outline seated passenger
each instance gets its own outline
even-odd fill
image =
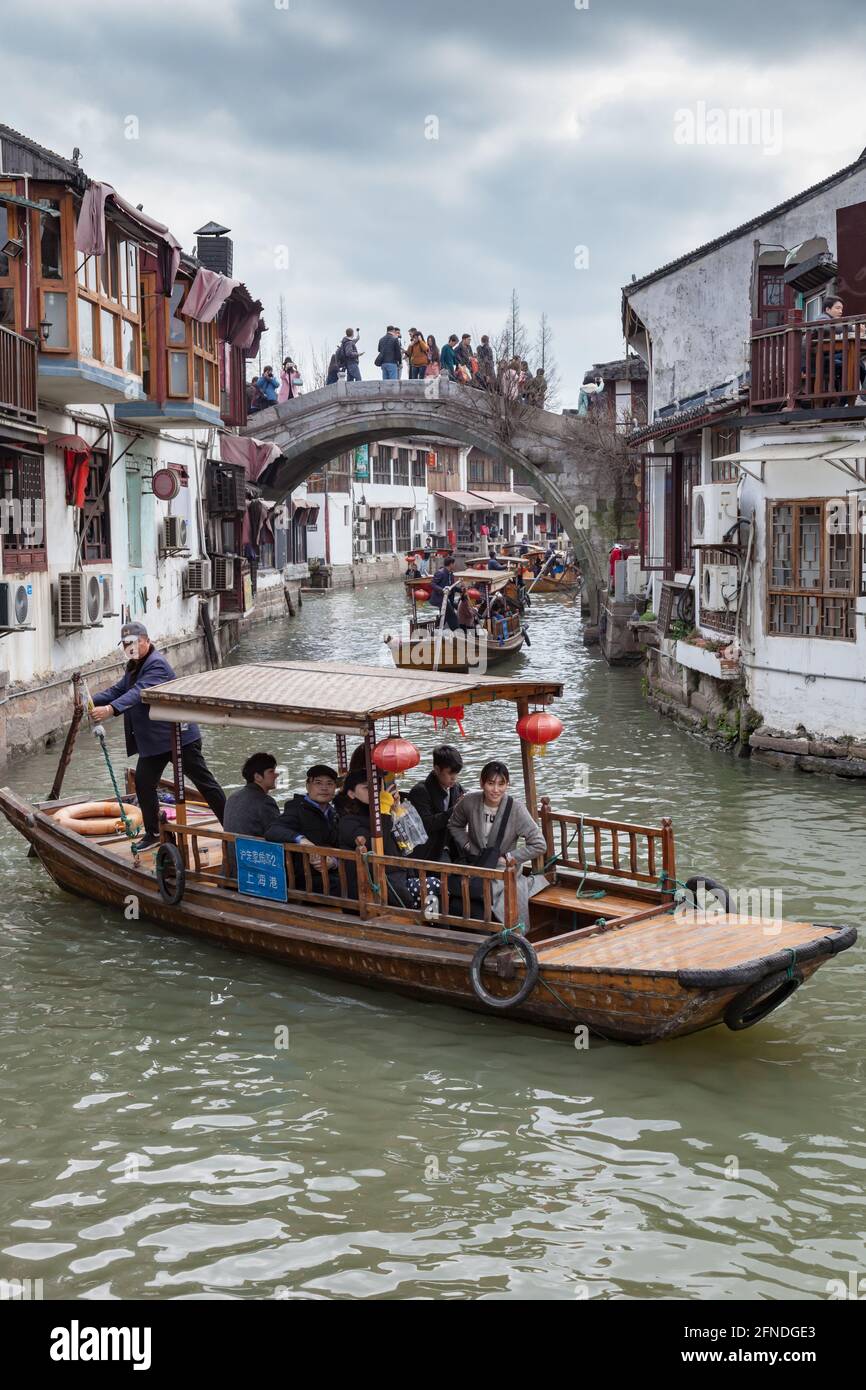
[[[270,841],[327,847],[335,847],[338,843],[338,815],[334,802],[339,775],[329,766],[321,764],[310,767],[306,775],[306,793],[296,794],[286,802],[279,820],[269,825],[266,837]],[[339,896],[339,883],[335,859],[325,856],[311,856],[309,861],[314,870],[328,869],[330,886],[325,888],[318,873],[313,873],[314,891],[328,891]],[[295,857],[296,874],[302,875],[301,857]]]
[[[339,843],[341,848],[356,851],[358,838],[363,836],[368,850],[372,849],[373,826],[366,772],[359,770],[347,774],[340,800]],[[389,905],[413,908],[423,907],[420,898],[420,881],[418,875],[399,868],[389,868],[386,872]],[[384,855],[399,857],[401,853],[394,836],[391,815],[380,815]],[[354,865],[347,863],[350,896],[358,897],[357,878]],[[432,875],[427,875],[428,891],[434,893],[438,892],[440,882]]]
[[[274,756],[265,752],[258,752],[250,756],[242,767],[242,774],[245,785],[228,796],[226,803],[223,821],[224,830],[233,834],[267,839],[267,830],[280,819],[280,811],[276,800],[270,795],[277,782],[277,763]]]
[[[484,765],[480,775],[480,790],[466,793],[458,803],[448,822],[448,830],[461,852],[464,862],[487,868],[504,868],[507,855],[520,867],[546,852],[546,839],[522,800],[509,795],[510,773],[504,762],[493,760]],[[528,924],[529,898],[548,885],[543,874],[526,875],[519,871],[517,878],[518,920]],[[500,882],[492,885],[491,903],[493,914],[500,921],[504,920],[503,909],[504,885]]]
[[[488,570],[494,570],[503,571],[508,567],[498,559],[494,547],[489,547],[487,566]]]
[[[433,769],[424,780],[413,786],[409,793],[409,799],[421,817],[429,839],[419,850],[416,857],[434,860],[459,859],[455,846],[448,846],[448,820],[465,790],[457,780],[464,764],[459,749],[451,745],[441,745],[433,750]]]
[[[460,629],[465,632],[472,630],[477,626],[475,610],[465,587],[459,590],[459,601],[457,607],[457,619]]]

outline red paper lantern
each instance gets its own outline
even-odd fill
[[[481,596],[480,591],[476,588],[471,588],[467,590],[468,594],[468,597],[474,601],[480,600]]]
[[[373,762],[377,768],[386,773],[399,774],[417,765],[420,761],[420,752],[412,743],[402,737],[398,736],[384,739],[375,745],[372,755]]]
[[[519,718],[515,727],[520,738],[531,745],[530,752],[534,755],[538,753],[544,753],[546,744],[558,738],[563,731],[564,726],[557,717],[544,711],[537,711]]]
[[[423,585],[414,585],[412,591],[417,601],[426,602],[430,597],[431,593],[431,589]]]

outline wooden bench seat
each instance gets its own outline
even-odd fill
[[[531,904],[574,912],[591,913],[596,917],[617,918],[645,910],[652,905],[653,899],[605,889],[603,897],[577,896],[576,890],[580,880],[575,880],[574,885],[559,883],[549,886],[533,896]]]

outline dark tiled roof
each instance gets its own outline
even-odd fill
[[[658,418],[628,436],[626,441],[629,446],[639,445],[655,438],[662,438],[711,423],[720,417],[739,412],[744,404],[744,400],[715,400],[708,397],[699,404],[687,409],[681,409],[671,414]]]
[[[625,380],[646,379],[648,374],[647,366],[642,359],[635,355],[629,355],[627,358],[605,363],[593,363],[592,371],[599,374],[606,380]]]
[[[66,179],[82,188],[86,182],[86,176],[79,164],[47,148],[5,124],[0,124],[0,158],[4,172],[11,175],[26,174],[38,179]]]
[[[866,164],[866,149],[857,160],[832,175],[728,232],[623,287],[622,291],[624,302],[630,294],[681,267],[701,258],[722,246],[737,239],[808,200],[820,192],[847,178]]]

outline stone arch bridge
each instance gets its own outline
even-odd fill
[[[586,572],[601,583],[606,572],[604,554],[610,538],[602,534],[598,519],[610,494],[602,450],[584,420],[517,403],[497,394],[479,391],[439,378],[424,380],[339,382],[257,413],[242,432],[276,444],[282,453],[257,480],[266,499],[281,501],[312,473],[343,452],[370,441],[417,435],[449,440],[476,447],[516,469],[518,479],[532,485],[560,519]]]

